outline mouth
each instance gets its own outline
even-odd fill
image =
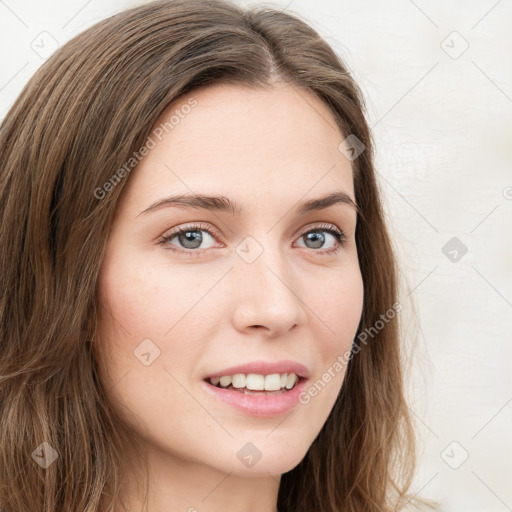
[[[217,388],[233,391],[249,395],[275,395],[285,393],[295,388],[301,381],[306,379],[294,373],[284,373],[262,374],[250,373],[246,374],[240,373],[236,373],[231,375],[224,375],[216,377],[209,377],[204,380],[209,384]]]
[[[209,375],[203,379],[203,388],[206,394],[218,404],[223,404],[247,415],[255,417],[275,417],[288,413],[300,404],[299,397],[305,388],[310,374],[306,367],[298,363],[290,361],[280,362],[253,362],[225,369]]]
[[[218,375],[203,379],[203,388],[206,394],[218,404],[232,408],[246,415],[255,417],[268,418],[279,416],[288,413],[300,404],[299,398],[306,386],[307,378],[295,373],[232,373],[234,374]]]

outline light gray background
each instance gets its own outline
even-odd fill
[[[502,512],[512,509],[512,332],[512,36],[512,2],[505,0],[426,1],[398,0],[315,0],[285,0],[266,4],[290,9],[309,21],[346,61],[366,95],[376,145],[379,178],[394,239],[406,280],[402,291],[404,334],[408,346],[416,349],[410,376],[410,405],[421,436],[419,451],[420,468],[415,483],[415,492],[441,501],[446,512]],[[51,1],[0,0],[0,118],[4,117],[19,92],[52,49],[99,20],[122,9],[143,3],[125,0]],[[459,240],[444,248],[454,236]]]

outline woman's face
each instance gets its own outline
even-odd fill
[[[327,107],[310,93],[280,84],[263,90],[231,85],[217,85],[197,90],[170,106],[155,125],[148,151],[130,177],[114,221],[100,275],[99,357],[101,378],[116,411],[161,460],[191,462],[228,473],[257,476],[286,473],[302,460],[330,413],[343,382],[346,368],[335,362],[351,347],[362,312],[363,287],[355,241],[356,211],[347,199],[322,208],[301,208],[305,203],[337,193],[355,200],[351,164],[337,148],[344,138]],[[202,196],[223,198],[205,201]],[[343,232],[342,243],[336,232]]]

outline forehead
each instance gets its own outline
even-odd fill
[[[271,156],[277,154],[281,155],[295,151],[298,155],[314,147],[336,153],[342,134],[330,109],[311,92],[292,85],[279,83],[265,88],[259,88],[230,84],[219,84],[198,89],[174,102],[161,115],[153,129],[164,128],[161,138],[169,142],[176,150],[178,146],[193,148],[198,152],[209,148],[212,157],[218,154],[225,158],[232,152],[240,153],[247,150],[252,157],[254,150],[263,159],[262,149]],[[195,102],[194,108],[187,108],[187,103]]]
[[[293,200],[305,199],[341,189],[353,198],[352,169],[350,163],[337,149],[344,137],[328,107],[311,93],[291,85],[279,84],[264,89],[228,84],[220,84],[195,90],[176,101],[163,112],[154,126],[151,135],[156,144],[133,171],[127,193],[142,209],[150,201],[167,193],[208,193],[212,195],[229,195],[244,201],[269,201],[275,199],[283,200],[288,196]]]

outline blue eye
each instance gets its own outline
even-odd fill
[[[345,244],[346,240],[344,233],[336,228],[334,230],[330,225],[326,227],[317,227],[304,233],[300,238],[308,241],[313,243],[313,248],[317,248],[325,243],[327,237],[322,233],[327,233],[336,240],[334,247],[320,251],[323,254],[332,254],[338,251]]]
[[[201,250],[197,250],[203,242],[205,238],[201,233],[207,233],[207,237],[213,238],[210,226],[207,224],[192,224],[174,230],[161,238],[160,242],[165,248],[177,253],[186,254],[192,256],[196,256],[202,254],[203,250],[207,250],[203,247]],[[184,249],[182,249],[171,243],[176,238]],[[215,231],[213,234],[219,236]]]
[[[207,224],[192,224],[174,230],[168,234],[164,235],[159,242],[166,248],[174,252],[195,256],[202,254],[203,251],[214,246],[206,247],[200,247],[209,236],[212,239],[221,236],[215,231],[211,232],[211,227]],[[322,255],[327,255],[335,253],[344,246],[346,239],[344,233],[332,224],[320,225],[302,233],[299,238],[313,245],[311,249]],[[335,239],[335,246],[329,249],[315,250],[322,247],[328,239],[324,233],[327,233]],[[181,246],[181,248],[172,243],[175,238]],[[205,237],[202,233],[207,233]]]

